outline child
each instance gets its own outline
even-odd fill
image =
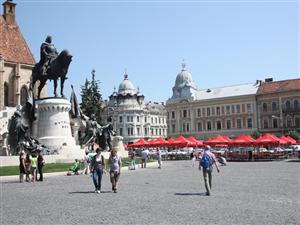
[[[78,170],[79,170],[80,162],[76,159],[75,158],[75,163],[74,164],[70,166],[69,171],[67,174],[67,175],[71,175],[71,172],[74,172],[74,175],[79,175]]]

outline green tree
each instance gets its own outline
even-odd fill
[[[252,138],[256,139],[260,137],[261,135],[262,137],[262,133],[257,131],[254,131],[251,135]]]
[[[81,97],[82,101],[80,104],[81,110],[82,108],[83,113],[89,117],[93,114],[95,114],[96,119],[99,124],[101,123],[101,115],[103,111],[102,106],[101,108],[102,102],[102,96],[100,92],[100,84],[99,86],[100,81],[96,80],[95,77],[95,70],[92,70],[91,75],[92,73],[92,80],[90,81],[86,78],[85,84],[81,86]]]
[[[299,133],[296,131],[290,131],[286,134],[288,135],[292,137],[292,138],[296,140],[300,139],[300,133]]]

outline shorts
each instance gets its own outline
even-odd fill
[[[110,178],[112,183],[113,181],[118,182],[120,175],[121,174],[117,171],[110,171]]]

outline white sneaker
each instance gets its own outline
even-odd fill
[[[100,190],[97,190],[97,193],[100,194],[101,193]]]

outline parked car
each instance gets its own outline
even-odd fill
[[[300,145],[292,145],[291,148],[293,148],[294,151],[300,151]]]

